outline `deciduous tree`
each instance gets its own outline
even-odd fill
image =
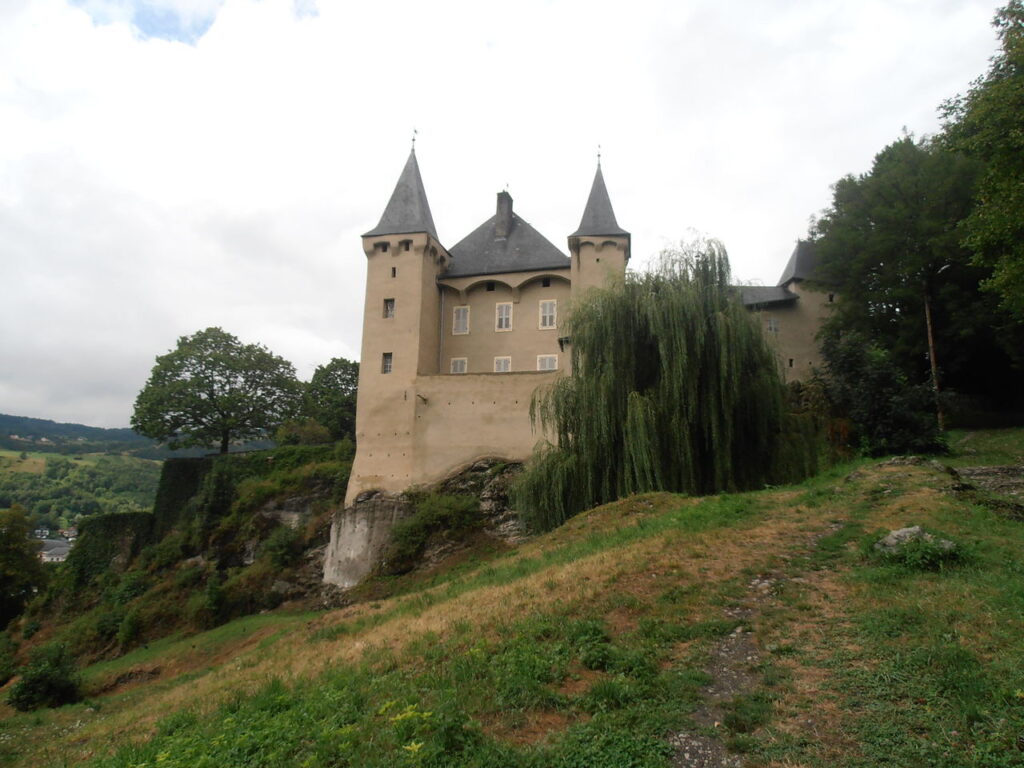
[[[960,227],[965,243],[974,254],[977,262],[993,269],[985,285],[1000,296],[1005,307],[1024,319],[1024,165],[1024,1],[1011,0],[997,14],[993,23],[998,31],[1001,47],[992,60],[987,74],[977,80],[968,92],[943,104],[945,141],[950,148],[983,160],[985,167],[978,193],[976,206]]]
[[[226,453],[232,441],[266,437],[283,421],[297,414],[301,403],[301,386],[290,363],[257,344],[242,344],[238,339],[219,328],[212,327],[180,339],[175,349],[157,358],[149,380],[137,397],[131,425],[140,434],[165,442],[172,448],[193,446],[218,447],[221,453]]]
[[[42,586],[45,580],[45,573],[38,556],[39,542],[29,539],[31,527],[24,509],[16,504],[9,509],[0,511],[0,631],[19,614],[33,593],[33,588]]]
[[[326,427],[334,440],[339,440],[347,436],[354,440],[355,434],[355,416],[359,369],[359,363],[342,358],[334,358],[328,363],[317,368],[306,388],[305,399],[305,411],[307,415]]]

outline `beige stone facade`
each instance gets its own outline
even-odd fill
[[[568,256],[513,212],[513,200],[507,192],[498,193],[496,214],[449,250],[438,241],[416,159],[411,154],[379,225],[362,237],[368,265],[356,427],[357,451],[346,497],[346,506],[367,490],[396,492],[438,479],[484,456],[523,461],[541,438],[532,426],[528,410],[535,391],[565,372],[569,361],[561,331],[572,299],[592,287],[623,279],[629,257],[630,235],[616,223],[599,167],[578,230],[570,236]]]
[[[367,275],[356,426],[357,451],[346,497],[346,506],[366,491],[398,492],[439,479],[483,457],[525,460],[542,437],[533,430],[528,410],[535,391],[566,373],[570,362],[562,325],[572,303],[592,289],[623,280],[630,255],[630,235],[616,223],[599,165],[579,228],[568,237],[568,256],[515,214],[509,193],[498,193],[495,215],[448,250],[438,240],[415,155],[411,154],[379,225],[363,236]],[[805,280],[813,267],[813,253],[801,243],[793,255],[777,287],[739,287],[746,305],[758,313],[779,354],[780,366],[787,380],[805,379],[819,362],[815,337],[831,296],[809,288]]]

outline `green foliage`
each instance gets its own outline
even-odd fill
[[[272,565],[279,569],[293,565],[301,553],[303,541],[301,532],[286,525],[279,525],[271,533],[263,542],[260,549],[261,555],[267,557]]]
[[[303,410],[307,417],[326,427],[332,440],[353,439],[355,434],[355,414],[359,367],[359,363],[340,358],[334,358],[328,363],[317,368],[305,390],[304,406]]]
[[[219,447],[220,453],[227,453],[231,441],[263,437],[297,412],[300,406],[301,388],[292,365],[260,345],[242,345],[238,339],[218,328],[212,327],[178,340],[177,348],[158,358],[148,381],[137,397],[131,423],[138,433],[167,443],[173,448],[184,446]]]
[[[390,544],[384,559],[383,569],[390,573],[403,573],[414,567],[432,535],[443,533],[449,536],[461,536],[479,524],[479,501],[474,496],[432,493],[413,494],[409,496],[414,510],[410,516],[398,522],[392,530]]]
[[[1024,112],[1024,4],[1019,0],[1010,0],[998,13],[992,23],[998,31],[1000,50],[992,59],[988,72],[974,83],[968,93],[944,103],[945,141],[950,148],[983,160],[985,166],[977,196],[977,204],[961,226],[965,245],[971,249],[978,263],[991,268],[991,276],[984,285],[1002,298],[1004,306],[1019,318],[1024,319],[1024,222],[1020,214],[1024,207],[1024,133],[1020,128]]]
[[[328,429],[314,419],[309,418],[302,420],[287,420],[279,426],[274,435],[275,442],[279,445],[317,445],[332,442],[332,437]]]
[[[543,447],[530,461],[514,490],[515,503],[533,527],[547,530],[584,509],[634,493],[655,490],[670,490],[696,494],[760,487],[775,479],[774,459],[779,455],[786,418],[783,389],[775,356],[756,321],[729,286],[728,258],[720,245],[712,242],[687,252],[666,253],[657,272],[628,275],[624,285],[594,291],[571,311],[566,331],[572,340],[572,375],[558,380],[531,404],[531,415],[557,437],[557,446]],[[802,440],[795,450],[807,449]]]
[[[940,545],[940,541],[949,539],[940,533],[929,533],[930,538],[925,537],[910,539],[903,543],[892,551],[879,551],[874,548],[874,543],[885,535],[885,531],[878,531],[862,540],[862,549],[868,557],[878,562],[899,567],[908,571],[940,571],[967,563],[971,558],[967,549],[962,545],[955,543],[951,547]]]
[[[820,277],[838,292],[839,300],[823,334],[833,341],[853,332],[889,354],[891,363],[909,385],[933,384],[933,361],[939,388],[979,399],[998,409],[1018,401],[1024,386],[1024,375],[1019,367],[1024,328],[999,309],[997,297],[983,293],[979,285],[992,274],[989,268],[972,263],[971,254],[962,244],[957,227],[971,213],[981,165],[977,161],[943,150],[931,142],[905,137],[879,151],[869,173],[842,178],[835,184],[832,204],[812,227],[813,247],[820,260]],[[932,345],[928,341],[930,313]]]
[[[88,461],[70,461],[60,456],[52,456],[46,459],[46,469],[40,474],[17,471],[0,472],[0,508],[18,503],[28,511],[34,527],[62,528],[75,522],[77,517],[105,513],[142,511],[152,504],[161,467],[156,462],[123,456],[89,457]]]
[[[116,637],[118,644],[123,648],[133,645],[139,637],[143,626],[139,610],[133,609],[126,612],[121,621],[117,630]]]
[[[46,575],[37,555],[39,545],[37,541],[29,539],[31,528],[24,511],[18,504],[10,509],[0,511],[0,630],[6,627],[8,623],[20,613],[35,589],[45,585]]]
[[[147,512],[121,514],[99,515],[88,518],[82,522],[75,547],[71,550],[65,563],[65,571],[73,589],[85,587],[113,568],[124,570],[135,556],[153,540],[154,516]]]
[[[7,700],[10,705],[20,711],[29,711],[44,707],[56,707],[77,701],[80,696],[79,691],[80,677],[70,654],[65,646],[57,644],[40,647],[33,652],[29,664],[19,670],[20,680],[12,687]]]
[[[822,353],[825,358],[827,375],[826,385],[834,410],[852,420],[855,429],[850,438],[864,454],[872,456],[907,453],[940,453],[945,451],[945,445],[935,413],[933,391],[925,384],[912,385],[885,348],[854,331],[849,331],[839,335],[829,335],[823,340]]]
[[[7,633],[0,632],[0,686],[2,686],[15,674],[16,668],[16,660],[15,656],[17,648],[16,644]]]

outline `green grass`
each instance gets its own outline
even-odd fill
[[[961,430],[952,430],[948,433],[950,450],[950,455],[942,458],[943,462],[955,467],[983,465],[1024,465],[1024,429],[1015,428],[971,431]]]
[[[163,641],[85,671],[93,688],[146,665],[187,665],[187,673],[51,712],[16,716],[0,730],[14,735],[0,746],[23,767],[81,763],[35,746],[84,720],[96,755],[81,764],[111,768],[174,766],[504,766],[530,768],[671,765],[667,734],[700,731],[690,717],[701,705],[711,652],[739,626],[752,627],[759,648],[753,686],[721,704],[721,724],[703,731],[754,766],[988,768],[1024,765],[1024,560],[1024,525],[948,490],[949,477],[928,466],[879,466],[874,461],[841,466],[799,486],[654,506],[640,499],[588,513],[523,548],[405,587],[409,591],[314,630],[315,614],[252,616],[194,637]],[[878,532],[912,523],[956,542],[966,556],[933,568],[928,557],[888,561],[872,552]],[[153,710],[161,691],[226,690],[237,673],[236,691],[214,701],[207,695],[181,709]],[[752,617],[737,618],[734,610],[750,604],[751,580],[767,576],[775,582]],[[494,588],[537,600],[522,606],[484,605]],[[298,653],[331,661],[297,674],[285,661]],[[992,436],[1003,447],[984,454],[1000,463],[1024,433]],[[155,724],[151,739],[131,744],[135,717]],[[610,555],[611,572],[595,574],[592,556]],[[580,591],[566,574],[600,584]],[[468,603],[480,608],[480,616],[455,610]]]

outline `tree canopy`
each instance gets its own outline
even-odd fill
[[[218,447],[221,453],[226,453],[232,441],[260,438],[270,434],[280,423],[296,414],[300,408],[302,388],[291,364],[257,344],[243,344],[236,338],[216,326],[179,339],[175,349],[157,358],[149,379],[136,400],[130,425],[140,434],[165,442],[172,448],[193,446]]]
[[[944,141],[951,148],[982,160],[985,166],[974,209],[964,221],[960,230],[978,263],[990,267],[992,271],[985,285],[1000,296],[1005,307],[1024,319],[1024,152],[1024,0],[1011,0],[997,14],[993,23],[999,34],[1000,50],[992,59],[988,72],[976,81],[967,93],[944,103],[943,112],[946,121]]]
[[[24,509],[15,504],[12,508],[0,511],[0,631],[4,628],[12,618],[16,617],[32,594],[33,587],[41,586],[46,578],[38,555],[39,543],[28,538],[31,528]]]
[[[930,142],[903,137],[878,152],[869,173],[841,178],[834,187],[833,203],[816,222],[811,235],[821,262],[821,277],[839,290],[840,301],[824,332],[826,338],[855,333],[884,350],[909,386],[927,382],[990,401],[1012,400],[1021,387],[1020,372],[1013,373],[1013,355],[1020,329],[998,306],[998,298],[981,292],[978,287],[992,271],[974,263],[956,227],[971,213],[981,164]]]
[[[711,242],[665,254],[658,270],[644,274],[628,273],[623,284],[592,292],[569,312],[566,329],[570,338],[572,375],[561,378],[533,400],[530,413],[558,438],[532,458],[517,488],[517,504],[537,528],[551,528],[578,511],[633,493],[655,490],[703,493],[754,488],[779,477],[780,465],[788,455],[782,434],[787,426],[783,387],[777,361],[754,315],[746,310],[729,282],[729,262],[721,245]],[[802,453],[800,475],[806,467]]]
[[[355,434],[355,415],[359,368],[359,363],[342,358],[334,358],[326,364],[317,367],[305,391],[305,399],[304,410],[305,414],[327,428],[333,440],[340,440],[347,436],[354,440]]]

